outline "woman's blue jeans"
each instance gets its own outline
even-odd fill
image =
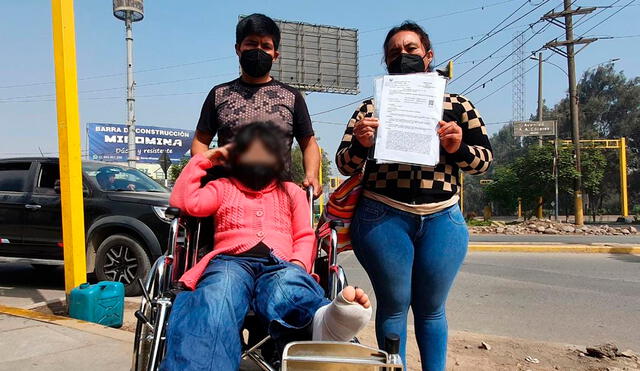
[[[355,254],[371,280],[377,300],[376,321],[376,332],[379,347],[384,347],[385,336],[394,333],[401,337],[401,355],[405,363],[408,307],[413,309],[415,331],[421,358],[423,370],[435,371],[445,370],[448,328],[445,312],[446,299],[455,277],[463,262],[468,246],[468,230],[463,216],[457,204],[434,214],[422,216],[398,210],[380,202],[365,198],[361,198],[351,225],[352,242]]]
[[[176,297],[167,327],[167,354],[160,368],[164,371],[175,370],[202,370],[217,371],[238,370],[241,354],[241,332],[246,315],[251,308],[267,328],[270,335],[277,341],[301,330],[310,324],[318,308],[330,302],[324,296],[324,291],[306,271],[300,267],[272,256],[264,258],[250,257],[218,256],[210,262],[196,290],[180,292]]]

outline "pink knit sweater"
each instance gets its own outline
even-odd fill
[[[214,164],[200,153],[191,159],[178,178],[170,198],[170,204],[181,209],[190,215],[197,217],[215,216],[214,250],[207,254],[192,268],[179,279],[188,289],[194,289],[211,259],[220,254],[232,255],[241,253],[249,250],[261,241],[273,250],[274,255],[286,261],[296,260],[302,262],[308,271],[312,268],[315,251],[315,234],[309,223],[310,208],[304,191],[293,183],[288,182],[284,184],[285,190],[273,183],[259,192],[246,187],[233,178],[222,178],[209,182],[205,187],[200,188],[201,179]]]

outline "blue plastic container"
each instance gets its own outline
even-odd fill
[[[92,285],[85,283],[71,290],[69,298],[69,313],[70,317],[100,324],[107,326],[119,328],[123,325],[124,305],[124,286],[121,282],[102,281]]]

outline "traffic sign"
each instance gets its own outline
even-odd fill
[[[514,136],[536,136],[555,135],[556,121],[554,120],[549,120],[545,121],[513,121]]]
[[[168,170],[172,164],[172,161],[169,156],[167,152],[165,150],[160,156],[158,160],[158,162],[162,169],[165,175],[165,179],[167,178],[167,174]]]

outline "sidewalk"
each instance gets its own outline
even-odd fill
[[[92,324],[83,323],[72,320],[66,320],[67,325],[60,325],[53,322],[48,322],[6,314],[0,312],[0,371],[29,370],[65,371],[74,370],[110,371],[121,370],[126,370],[130,368],[133,334]],[[73,326],[71,321],[77,323],[83,326]],[[48,319],[56,318],[52,316]]]
[[[113,329],[90,323],[15,308],[0,306],[0,371],[27,370],[68,371],[81,370],[106,371],[129,370],[133,336],[131,332]],[[639,370],[640,361],[636,352],[628,351],[614,359],[601,359],[584,356],[585,348],[578,346],[456,331],[451,331],[449,339],[447,370],[473,371],[522,370]],[[413,331],[410,327],[408,332],[407,358],[410,370],[420,370],[420,361]],[[375,344],[374,325],[372,321],[358,336],[363,344]],[[251,371],[258,369],[246,364],[240,370]]]

